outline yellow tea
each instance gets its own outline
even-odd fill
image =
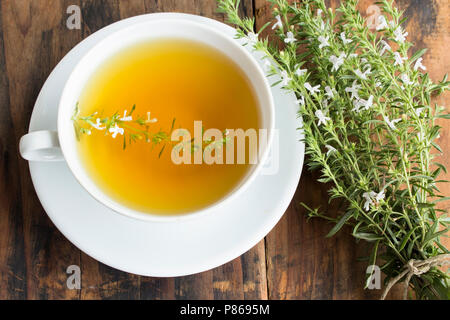
[[[143,43],[127,48],[106,61],[89,80],[79,100],[79,116],[88,116],[98,111],[99,116],[127,112],[135,105],[134,115],[149,115],[155,122],[149,123],[149,132],[156,132],[161,129],[170,130],[174,117],[176,125],[193,132],[194,121],[201,120],[204,128],[216,128],[224,131],[230,128],[259,129],[261,124],[257,98],[247,77],[234,62],[216,49],[197,42],[178,39],[165,39]],[[161,148],[141,140],[130,144],[126,135],[122,136],[119,132],[115,138],[100,130],[92,130],[92,134],[82,136],[79,145],[80,157],[90,176],[104,192],[117,201],[133,209],[155,214],[167,215],[191,212],[208,206],[223,198],[239,185],[251,168],[252,164],[176,164],[172,161],[170,148],[160,153]]]

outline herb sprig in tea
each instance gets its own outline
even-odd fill
[[[110,136],[115,140],[119,135],[123,137],[123,149],[125,150],[127,146],[138,141],[144,141],[151,144],[154,147],[161,146],[158,156],[161,157],[167,146],[186,148],[188,144],[191,152],[219,149],[225,145],[231,143],[226,130],[222,131],[223,139],[216,141],[211,138],[207,139],[203,139],[200,143],[193,138],[187,143],[181,143],[177,141],[172,141],[171,136],[175,129],[176,118],[173,118],[170,130],[166,131],[161,129],[152,132],[151,129],[159,120],[151,117],[151,112],[147,112],[146,117],[140,116],[134,117],[136,106],[134,104],[129,113],[125,109],[122,116],[118,111],[112,115],[104,118],[98,111],[88,116],[80,116],[80,112],[78,103],[75,108],[72,120],[78,141],[82,135],[91,135],[93,130],[104,131],[104,136]],[[202,137],[204,130],[202,127]]]

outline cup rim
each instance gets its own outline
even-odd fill
[[[199,217],[208,214],[232,200],[244,192],[259,174],[268,156],[274,138],[275,120],[274,103],[270,85],[261,68],[255,58],[243,46],[224,34],[207,25],[181,18],[174,19],[163,18],[158,20],[140,22],[121,29],[116,31],[102,39],[84,54],[80,61],[76,64],[71,72],[69,77],[65,84],[59,101],[58,110],[57,126],[58,136],[63,156],[72,174],[84,189],[97,201],[120,215],[143,221],[152,222],[173,222],[184,221]],[[205,31],[212,34],[222,42],[226,42],[233,47],[242,53],[255,71],[264,84],[264,93],[269,96],[268,107],[268,111],[265,115],[269,118],[268,129],[269,133],[267,138],[267,142],[264,147],[263,152],[258,148],[258,162],[249,174],[243,178],[238,185],[227,194],[218,200],[211,204],[191,212],[169,215],[161,215],[145,212],[130,208],[128,208],[103,192],[99,195],[92,191],[91,189],[79,175],[72,162],[77,160],[67,156],[66,144],[63,135],[61,135],[64,119],[62,119],[64,108],[69,108],[68,104],[65,104],[66,97],[71,89],[71,85],[74,80],[75,71],[84,66],[90,54],[121,34],[125,34],[131,30],[147,25],[162,24],[162,23],[179,24],[186,24]],[[222,51],[231,61],[235,62],[235,58]],[[249,80],[253,87],[255,81],[249,78]],[[259,102],[257,107],[261,110],[261,102]],[[116,203],[124,208],[116,208]],[[108,57],[101,60],[106,61]],[[93,180],[92,184],[97,184]],[[121,50],[127,47],[125,45]],[[204,44],[210,46],[210,44]]]

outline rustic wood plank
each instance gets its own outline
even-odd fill
[[[366,264],[356,262],[356,257],[362,257],[366,251],[362,244],[358,245],[349,235],[348,231],[344,230],[331,239],[324,238],[332,226],[323,221],[317,220],[307,222],[305,218],[305,210],[297,204],[303,201],[314,206],[320,206],[332,214],[338,210],[335,205],[328,205],[326,188],[315,181],[317,176],[308,172],[304,172],[296,195],[282,220],[266,239],[266,252],[269,299],[358,299],[379,298],[380,290],[363,290]],[[410,39],[417,44],[416,49],[426,47],[430,49],[424,59],[432,80],[440,80],[450,66],[450,54],[448,49],[450,4],[447,0],[437,1],[413,1],[403,0],[397,2],[400,8],[405,10],[405,15],[410,18],[407,24],[407,30],[411,36]],[[265,0],[255,0],[255,14],[258,28],[273,19],[270,7]],[[445,151],[450,147],[449,136],[449,126],[446,122],[439,142]],[[369,8],[375,1],[365,0],[359,2],[359,10],[366,16],[374,13]],[[400,290],[397,288],[389,294],[388,298],[397,299],[401,297]],[[450,95],[447,94],[438,101],[443,105],[448,105]],[[440,159],[447,167],[450,163],[450,157]],[[340,1],[332,0],[327,3],[335,8]],[[448,185],[442,187],[443,194],[448,194],[450,189]]]
[[[14,173],[18,171],[16,138],[12,131],[14,130],[11,116],[9,90],[9,80],[6,73],[6,65],[4,47],[3,34],[0,34],[0,133],[0,150],[1,154],[0,181],[4,182],[9,181],[7,186],[5,182],[0,184],[0,299],[21,299],[26,298],[26,266],[21,262],[25,260],[25,248],[23,236],[23,226],[20,181],[17,180]],[[0,14],[0,27],[2,24],[2,17]],[[2,3],[0,3],[0,13],[2,10]]]
[[[183,277],[179,277],[175,278],[175,299],[180,300],[210,300],[214,299],[213,285],[214,281],[213,276],[213,271],[207,271],[201,273],[187,276]]]
[[[19,296],[31,299],[47,298],[54,299],[69,298],[77,298],[77,292],[67,290],[65,269],[70,265],[79,263],[79,251],[62,237],[46,216],[36,196],[31,183],[27,163],[19,158],[17,151],[18,140],[27,130],[33,105],[41,86],[52,69],[72,45],[70,39],[75,43],[81,39],[77,35],[64,38],[61,33],[64,32],[62,23],[65,1],[56,2],[52,10],[48,10],[46,3],[41,1],[1,1],[2,34],[5,60],[2,64],[8,80],[9,103],[2,105],[2,112],[11,115],[1,119],[2,126],[10,126],[10,131],[6,136],[10,139],[8,148],[2,161],[2,167],[10,173],[2,187],[8,190],[6,194],[11,196],[10,201],[16,202],[9,208],[6,204],[6,220],[2,221],[2,229],[7,224],[10,234],[10,241],[6,246],[1,248],[1,262],[2,275],[9,274],[16,277],[17,287],[0,287],[1,296],[17,297],[14,290],[24,292]],[[8,257],[4,260],[5,251]],[[13,283],[10,277],[9,282]]]
[[[244,299],[243,281],[242,264],[241,258],[237,258],[232,261],[213,270],[213,287],[214,299],[218,300],[222,300],[231,299],[240,300]]]
[[[159,278],[141,277],[140,288],[140,299],[145,300],[175,300],[175,278]]]
[[[136,275],[125,273],[107,266],[82,253],[82,280],[81,299],[89,300],[93,299],[112,300],[135,300],[140,299],[140,277]]]
[[[265,252],[265,240],[263,240],[245,254],[241,256],[243,276],[243,281],[244,299],[249,299],[251,300],[260,299],[264,300],[268,299]]]

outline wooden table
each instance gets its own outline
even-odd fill
[[[326,188],[315,182],[315,176],[305,170],[295,196],[285,215],[271,233],[251,250],[235,260],[213,270],[190,276],[175,278],[148,278],[117,271],[94,260],[79,250],[61,235],[46,215],[38,200],[32,185],[27,163],[18,156],[18,143],[21,136],[27,132],[32,109],[40,89],[50,72],[64,55],[85,37],[105,26],[121,19],[145,13],[171,11],[197,14],[223,21],[224,17],[216,12],[215,0],[0,0],[0,263],[0,299],[358,299],[379,297],[380,291],[363,290],[365,264],[355,262],[365,251],[364,244],[357,244],[345,231],[330,240],[324,237],[331,227],[322,220],[306,221],[304,211],[298,204],[302,200],[329,210]],[[418,48],[429,47],[425,62],[432,79],[439,80],[450,67],[450,2],[446,0],[397,0],[399,5],[410,19],[407,28]],[[264,0],[242,0],[242,13],[256,17],[258,26],[270,19],[271,13]],[[82,290],[68,290],[66,268],[70,265],[79,265],[82,272]],[[82,11],[81,30],[66,28],[67,9],[71,5],[79,5]],[[440,145],[449,151],[449,124],[441,135]],[[361,1],[361,12],[371,15],[371,1]],[[448,105],[449,95],[439,101]],[[390,298],[396,298],[399,294],[393,293]],[[335,6],[338,1],[332,0],[331,5]],[[448,195],[449,187],[442,189]],[[448,156],[443,162],[450,164]]]

